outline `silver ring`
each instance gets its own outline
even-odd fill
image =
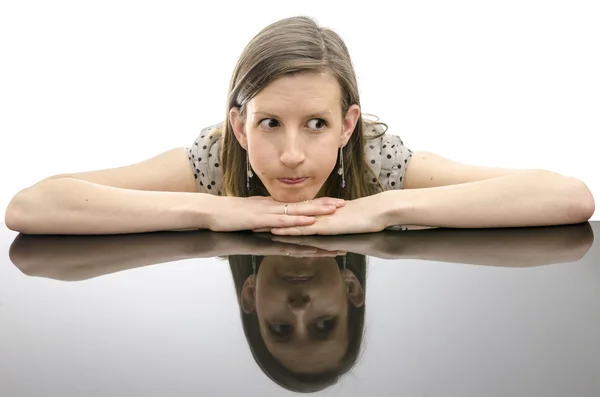
[[[288,204],[285,204],[284,209],[284,214],[287,215],[288,215]]]

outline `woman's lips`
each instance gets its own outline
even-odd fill
[[[301,183],[308,179],[307,177],[303,177],[301,178],[279,178],[278,180],[283,183],[289,185],[296,185]]]
[[[286,281],[293,284],[298,284],[310,281],[315,277],[313,276],[283,276],[282,278]]]

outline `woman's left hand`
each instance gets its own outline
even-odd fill
[[[336,212],[328,215],[316,216],[316,221],[310,225],[279,228],[275,228],[259,231],[269,231],[273,234],[278,235],[291,235],[295,236],[304,235],[328,235],[351,234],[378,232],[384,230],[386,226],[384,214],[385,204],[383,201],[383,195],[377,194],[354,200],[347,201],[344,206],[336,210]]]

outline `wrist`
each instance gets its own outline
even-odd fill
[[[222,199],[222,197],[204,193],[190,193],[190,197],[191,199],[184,212],[184,216],[189,220],[193,228],[200,229],[212,230],[211,227],[219,204],[217,200]]]
[[[407,199],[405,192],[401,190],[390,190],[381,193],[381,202],[378,206],[381,218],[385,228],[387,228],[398,225],[403,225],[407,224],[407,216],[411,209],[411,203]]]

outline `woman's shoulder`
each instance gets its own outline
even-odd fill
[[[193,144],[193,145],[197,146],[201,145],[212,145],[219,142],[219,138],[220,138],[224,123],[222,121],[217,123],[216,123],[203,127],[195,138]]]
[[[194,175],[199,192],[218,195],[222,195],[222,179],[223,177],[221,164],[219,163],[220,155],[223,122],[219,122],[202,128],[200,132],[189,147],[187,148],[188,156]]]
[[[404,143],[400,135],[389,133],[387,124],[378,122],[365,125],[365,160],[375,176],[377,176],[384,190],[402,189],[405,173],[413,153]]]

